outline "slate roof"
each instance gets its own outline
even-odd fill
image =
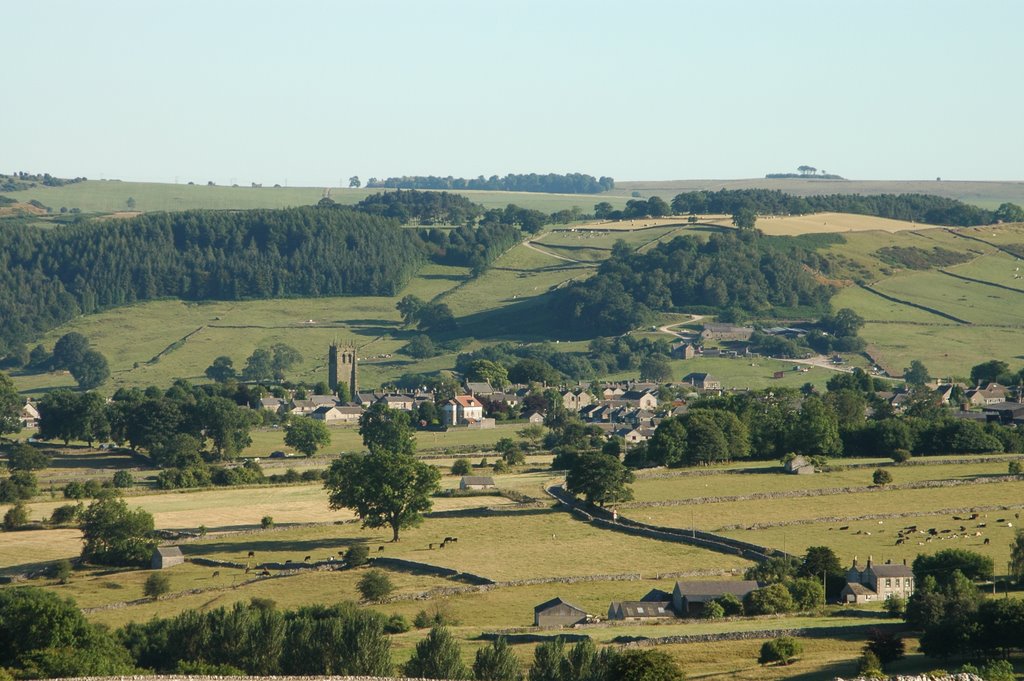
[[[913,573],[910,567],[902,564],[885,564],[877,565],[873,564],[870,569],[876,576],[886,578],[893,578],[912,577]]]
[[[654,602],[648,601],[625,601],[617,604],[622,616],[630,618],[641,617],[674,617],[674,613],[671,609],[671,602],[667,601]]]
[[[586,611],[579,607],[564,600],[559,597],[557,597],[538,605],[534,609],[535,613],[543,611],[562,604],[566,605],[573,609],[578,611],[582,614],[586,614]]]
[[[750,592],[760,588],[760,583],[752,580],[718,580],[711,581],[676,582],[675,589],[690,602],[707,602],[729,593],[741,598]]]
[[[493,478],[489,476],[463,476],[461,480],[462,484],[467,485],[479,485],[494,486],[495,484]]]

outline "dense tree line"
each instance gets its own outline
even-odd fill
[[[938,225],[959,226],[985,225],[998,221],[1012,221],[1021,209],[1013,204],[1004,204],[993,212],[955,199],[923,194],[893,194],[871,195],[847,194],[818,195],[802,197],[788,194],[778,190],[759,189],[723,190],[716,191],[698,191],[682,193],[673,198],[671,205],[676,214],[736,214],[745,208],[764,215],[799,215],[818,212],[837,212],[859,214]]]
[[[896,412],[879,392],[892,386],[857,369],[852,374],[839,374],[828,381],[828,392],[819,396],[807,385],[803,391],[777,388],[703,397],[691,403],[687,414],[664,419],[646,445],[631,447],[625,462],[632,467],[663,465],[672,467],[701,465],[746,457],[766,460],[783,459],[794,454],[827,457],[890,456],[899,463],[915,455],[968,454],[999,452],[1024,453],[1024,428],[956,418],[951,410],[942,406],[931,389],[914,388],[903,412]]]
[[[479,190],[587,194],[594,194],[608,191],[614,188],[614,178],[602,176],[598,178],[585,174],[576,173],[562,174],[509,174],[502,177],[495,175],[488,178],[481,176],[472,179],[430,176],[414,176],[392,177],[384,179],[370,178],[366,184],[367,188],[426,189],[435,190]]]
[[[448,192],[428,191],[399,191],[371,194],[356,204],[354,208],[366,213],[395,219],[404,224],[416,223],[424,225],[445,224],[462,225],[473,222],[483,214],[484,210],[481,206],[458,194]],[[334,204],[329,198],[320,201],[321,206]]]
[[[50,187],[57,187],[86,181],[86,177],[67,178],[59,178],[46,173],[39,174],[20,171],[9,175],[0,173],[0,192],[10,192],[30,189],[39,185]]]
[[[659,311],[732,308],[762,315],[771,314],[775,308],[823,310],[834,290],[815,279],[808,269],[827,269],[827,263],[813,253],[797,249],[787,252],[765,244],[771,237],[763,237],[751,231],[740,234],[713,235],[707,241],[691,236],[677,237],[642,254],[635,253],[621,241],[613,247],[611,257],[602,263],[596,275],[584,281],[571,284],[555,293],[551,301],[553,313],[573,332],[585,335],[610,335],[623,333],[644,323]]]
[[[392,295],[404,285],[424,260],[422,245],[413,233],[398,228],[394,221],[347,209],[326,211],[312,208],[226,212],[198,211],[146,214],[127,220],[77,224],[50,230],[17,227],[0,230],[0,355],[77,315],[133,302],[171,296],[188,300],[340,295]]]

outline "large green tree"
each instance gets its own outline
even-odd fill
[[[18,393],[14,383],[6,373],[0,372],[0,436],[9,433],[17,433],[20,429],[20,414],[24,401]]]
[[[415,450],[415,442],[409,414],[403,411],[392,409],[382,402],[376,402],[360,417],[359,431],[365,445],[372,453],[386,451],[411,455]]]
[[[109,365],[104,355],[94,349],[89,349],[82,356],[78,363],[69,367],[69,371],[82,390],[92,390],[103,384],[110,376]]]
[[[566,489],[574,495],[584,497],[587,502],[604,506],[609,503],[616,503],[630,500],[633,496],[632,490],[627,486],[635,480],[635,475],[616,458],[600,452],[583,452],[576,457],[566,477]]]
[[[398,541],[400,530],[418,524],[422,519],[422,513],[432,508],[431,496],[439,489],[440,473],[437,468],[419,461],[411,453],[389,450],[378,446],[368,454],[344,454],[333,462],[327,473],[324,487],[328,490],[330,507],[334,509],[345,508],[353,510],[362,521],[364,528],[391,527],[393,534],[392,541]]]
[[[294,417],[289,419],[284,428],[285,432],[284,440],[285,444],[295,449],[308,457],[314,456],[317,450],[330,444],[331,438],[329,430],[323,421],[307,417]]]
[[[152,535],[154,528],[154,517],[143,509],[129,509],[125,500],[114,496],[104,496],[94,501],[82,514],[82,529],[84,544],[81,556],[84,561],[95,564],[119,566],[148,566],[156,541]]]

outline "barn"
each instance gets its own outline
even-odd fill
[[[538,605],[534,608],[535,620],[535,626],[542,627],[571,626],[586,621],[588,616],[584,610],[557,597]]]
[[[184,557],[179,546],[164,546],[155,548],[152,556],[151,569],[162,569],[184,563]]]

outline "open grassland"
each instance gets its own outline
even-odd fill
[[[1017,292],[983,284],[960,280],[935,271],[929,271],[895,276],[876,283],[873,288],[891,296],[941,311],[971,323],[990,326],[1019,326],[1024,324],[1024,290]]]
[[[366,543],[372,547],[385,546],[380,555],[424,562],[484,576],[499,581],[540,577],[640,573],[650,576],[656,573],[686,570],[745,568],[749,563],[742,559],[670,542],[655,542],[634,536],[608,532],[577,520],[563,511],[544,508],[511,511],[476,517],[429,517],[418,527],[404,530],[397,545],[389,543],[391,536],[388,529],[361,529],[357,523],[296,528],[255,535],[228,536],[183,545],[185,554],[228,560],[244,559],[248,550],[255,550],[259,560],[301,560],[306,554],[322,560],[353,544]],[[442,550],[427,548],[430,543],[438,543],[448,536],[458,537],[458,542]]]
[[[870,350],[882,363],[898,373],[915,359],[922,360],[932,375],[945,377],[954,376],[967,377],[972,366],[994,358],[1007,361],[1014,370],[1022,366],[1021,330],[1016,328],[1002,328],[979,326],[918,325],[894,323],[867,323],[860,333],[868,342]]]
[[[640,478],[632,485],[635,502],[682,500],[698,497],[738,496],[766,491],[779,492],[801,490],[871,486],[873,469],[869,468],[850,468],[810,475],[795,475],[784,473],[781,466],[771,466],[771,462],[760,462],[772,467],[748,469],[741,474],[723,472],[714,475],[682,476],[667,478]],[[935,480],[966,480],[1007,475],[1007,460],[997,459],[961,464],[937,464],[888,467],[900,483],[905,483]],[[837,462],[837,468],[843,465]]]
[[[824,233],[873,231],[892,232],[919,229],[924,225],[907,221],[890,219],[873,216],[842,213],[825,212],[795,216],[759,216],[756,223],[756,228],[766,234],[773,236],[792,236],[805,234]],[[713,223],[727,226],[731,225],[731,218],[725,218]]]
[[[336,203],[353,204],[372,194],[381,193],[382,189],[367,189],[296,187],[207,186],[204,180],[194,185],[183,184],[91,180],[59,187],[40,187],[4,194],[24,203],[35,199],[59,212],[60,207],[77,208],[86,213],[113,213],[125,211],[175,211],[195,209],[229,209],[282,208],[315,204],[328,193]],[[453,191],[489,208],[504,208],[509,203],[550,213],[579,206],[585,212],[591,212],[595,203],[606,200],[618,208],[624,206],[627,199],[617,196],[459,190]],[[134,206],[129,209],[128,198],[134,199]]]
[[[718,179],[643,181],[619,181],[611,192],[601,196],[616,195],[627,197],[634,191],[639,191],[645,197],[656,195],[669,199],[680,192],[729,190],[759,188],[777,190],[800,196],[836,194],[894,194],[915,193],[930,194],[952,198],[983,207],[993,209],[1007,200],[1024,206],[1024,182],[1008,181],[912,180],[908,181],[890,180],[823,180],[792,178],[779,179],[757,178],[741,179]]]

